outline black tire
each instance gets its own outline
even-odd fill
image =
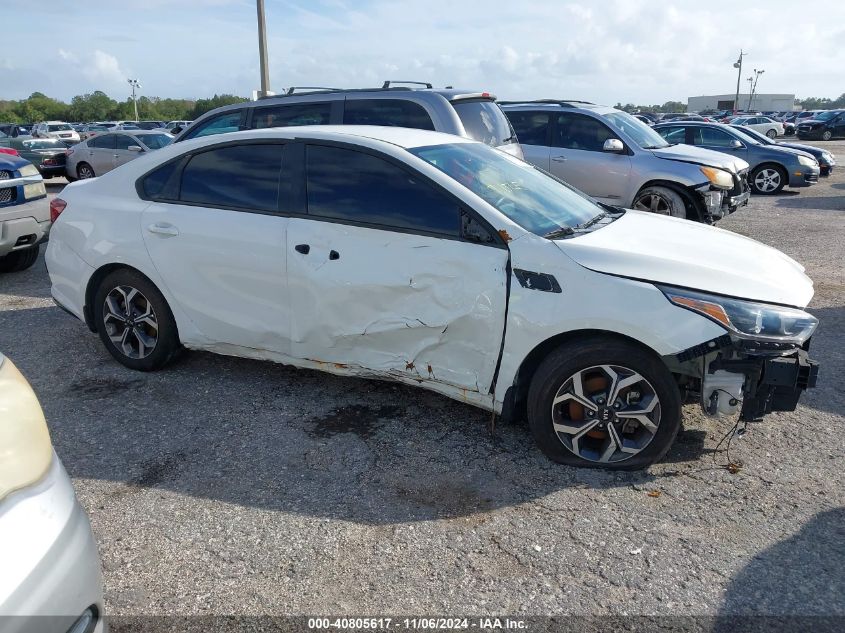
[[[96,175],[92,167],[88,163],[84,162],[80,162],[76,168],[76,174],[78,179],[86,179],[96,177]]]
[[[575,466],[619,470],[633,470],[645,468],[662,458],[673,442],[681,425],[681,396],[676,383],[665,364],[653,353],[626,342],[610,338],[592,337],[562,345],[547,356],[535,372],[529,389],[528,400],[528,422],[538,447],[547,457],[558,463]],[[644,442],[639,452],[627,458],[620,456],[617,461],[602,462],[580,456],[565,444],[554,428],[554,416],[563,411],[562,407],[581,406],[571,402],[558,404],[553,410],[553,402],[559,391],[579,372],[604,365],[631,370],[647,381],[642,384],[651,390],[658,401],[654,408],[658,416],[656,428],[648,442]],[[606,441],[594,438],[594,434],[601,436],[602,431],[595,429],[578,441],[586,443]],[[616,434],[626,421],[617,419],[612,412],[607,428],[613,423]],[[632,407],[640,406],[639,401],[622,403],[620,389],[620,415]],[[648,434],[644,427],[635,429],[634,433]],[[582,416],[581,422],[584,426],[591,422]],[[613,409],[611,401],[603,409]],[[606,440],[609,433],[603,432]],[[641,388],[634,385],[631,390]]]
[[[653,213],[686,219],[687,217],[687,211],[686,202],[681,194],[673,189],[668,187],[658,186],[650,186],[642,189],[635,198],[632,203],[632,208]]]
[[[93,312],[96,328],[101,340],[112,356],[128,368],[140,371],[151,371],[159,369],[172,360],[181,349],[176,322],[165,299],[152,282],[139,272],[131,269],[120,269],[108,274],[101,282],[95,293]],[[140,294],[140,299],[135,299],[128,311],[123,307],[124,314],[133,313],[132,327],[115,319],[113,315],[107,315],[106,300],[111,294],[113,298],[121,293],[119,289],[135,289]],[[155,343],[149,351],[141,346],[141,337],[131,332],[127,338],[129,348],[136,347],[142,350],[134,358],[109,337],[118,335],[126,329],[141,331],[147,341],[151,340],[153,328],[155,332]],[[134,322],[134,316],[141,316],[144,307],[151,307],[155,329],[145,322]],[[142,299],[147,303],[139,303]]]
[[[821,140],[826,141],[830,141],[832,138],[832,133],[830,130],[826,130],[822,133],[821,138]]]
[[[777,137],[777,133],[775,129],[771,129],[766,132],[766,136],[771,139],[773,140]]]
[[[749,180],[749,184],[753,193],[761,195],[773,195],[779,193],[787,183],[788,179],[788,175],[785,169],[779,165],[769,164],[765,164],[757,167],[750,173]],[[761,184],[760,180],[760,176],[772,172],[776,172],[778,176],[778,181],[770,187]],[[767,179],[763,178],[764,182]]]
[[[0,272],[19,272],[27,269],[34,265],[38,257],[40,249],[40,245],[35,245],[25,249],[14,251],[4,256],[0,257]]]

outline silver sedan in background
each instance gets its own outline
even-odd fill
[[[149,131],[140,129],[131,131],[100,132],[95,136],[75,145],[67,150],[66,173],[69,180],[84,179],[99,176],[137,157],[145,152],[156,150],[170,144],[174,137],[170,134],[156,130]]]
[[[0,354],[0,493],[0,630],[6,633],[102,633],[107,629],[103,614],[102,577],[98,553],[87,515],[78,502],[70,480],[52,446],[48,429],[38,400],[28,383],[9,359]]]

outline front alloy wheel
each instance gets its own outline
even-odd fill
[[[527,405],[528,423],[539,448],[553,461],[574,466],[624,470],[644,468],[658,460],[666,453],[680,428],[681,398],[675,379],[662,359],[646,348],[611,336],[590,336],[571,340],[554,350],[540,363],[532,377],[528,392]]]
[[[562,444],[577,457],[588,461],[606,464],[624,461],[641,452],[652,442],[660,424],[661,413],[660,400],[653,386],[639,372],[617,365],[600,365],[578,371],[563,383],[552,402],[552,417],[554,430]]]
[[[752,177],[752,185],[756,193],[767,194],[773,194],[778,192],[785,186],[785,179],[783,173],[778,169],[774,167],[764,167],[756,170]]]
[[[832,139],[832,132],[829,130],[825,130],[822,134],[821,138],[825,141],[828,141]]]

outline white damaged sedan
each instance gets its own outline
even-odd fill
[[[814,293],[801,265],[776,250],[729,232],[677,219],[600,205],[531,165],[469,139],[413,129],[321,126],[257,130],[195,139],[141,157],[97,179],[73,183],[52,204],[53,227],[46,256],[55,302],[96,331],[111,354],[127,367],[145,371],[163,367],[182,347],[268,360],[340,374],[389,379],[423,387],[511,418],[526,416],[539,446],[551,459],[566,464],[623,469],[643,468],[664,456],[679,430],[682,400],[696,396],[706,413],[758,420],[771,411],[793,410],[803,389],[814,386],[818,367],[808,356],[809,341],[818,321],[804,310]]]

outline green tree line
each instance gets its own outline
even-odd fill
[[[132,99],[128,98],[122,102],[116,101],[101,91],[74,96],[69,104],[37,92],[22,100],[0,100],[0,122],[19,123],[29,123],[51,120],[82,122],[114,120],[133,120],[135,116]],[[139,120],[193,120],[208,111],[221,106],[246,101],[244,97],[228,94],[215,95],[211,98],[195,100],[140,96],[137,100]]]

